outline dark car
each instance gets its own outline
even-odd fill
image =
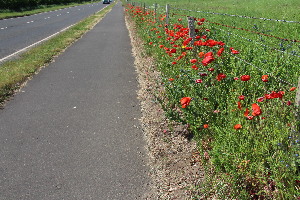
[[[103,0],[103,4],[110,4],[110,0]]]

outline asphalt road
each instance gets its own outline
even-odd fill
[[[35,15],[8,19],[0,20],[0,60],[22,49],[54,34],[67,27],[74,24],[100,10],[107,6],[107,4],[103,4],[100,2],[96,3],[67,8],[49,12],[37,14]]]
[[[131,47],[128,32],[125,26],[122,6],[119,2],[105,18],[81,39],[70,47],[49,66],[43,69],[18,93],[5,106],[0,112],[0,200],[107,200],[127,200],[140,199],[143,194],[148,191],[148,169],[146,162],[145,144],[139,121],[141,114],[136,92],[137,88],[136,74],[133,64],[134,60],[131,54]]]

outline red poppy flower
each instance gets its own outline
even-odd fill
[[[263,82],[268,82],[268,75],[263,75],[261,78]]]
[[[252,112],[253,110],[252,115],[255,116],[260,116],[258,115],[262,114],[262,112],[259,106],[255,103],[253,104],[252,105]]]
[[[230,49],[232,54],[239,54],[239,51],[236,50],[231,47]]]
[[[203,56],[206,57],[214,57],[213,52],[208,52]]]
[[[176,53],[177,50],[173,48],[173,49],[170,50],[171,53]]]
[[[172,62],[173,65],[177,64],[177,62],[173,61],[175,62]]]
[[[202,61],[202,63],[205,67],[206,66],[214,60],[215,59],[211,56],[209,56],[205,57]]]
[[[244,111],[244,115],[248,120],[252,120],[253,118],[253,116],[249,116],[249,110],[247,107],[245,113]]]
[[[246,118],[249,120],[251,120],[255,117],[251,116],[248,116]]]
[[[291,87],[289,91],[293,91],[297,89],[296,87],[292,87],[292,89]]]
[[[192,65],[192,68],[196,70],[198,70],[198,67],[196,65]]]
[[[238,110],[239,108],[241,111],[242,107],[241,102],[239,101],[237,102],[238,106]]]
[[[218,56],[221,56],[222,52],[223,54],[224,48],[220,48],[217,53]]]
[[[259,102],[263,102],[265,98],[266,97],[260,97],[256,100]]]
[[[219,75],[218,73],[217,80],[220,81],[226,78],[226,75],[222,73],[220,73]]]
[[[190,62],[192,63],[196,63],[197,61],[197,59],[191,59]]]
[[[249,114],[249,109],[247,107],[245,113],[244,111],[244,115],[246,118]]]
[[[268,99],[272,99],[277,98],[282,99],[283,95],[284,95],[284,91],[281,91],[277,92],[273,91],[269,94],[265,94],[265,98]]]
[[[236,124],[235,126],[234,124],[234,129],[238,130],[242,128],[242,125],[240,124]]]
[[[191,101],[191,97],[183,97],[180,101],[180,102],[182,106],[182,108],[186,108],[190,103]]]
[[[203,82],[202,79],[196,79],[195,82],[198,83],[202,83]]]
[[[181,55],[175,59],[178,60],[179,60],[183,58],[185,56]]]
[[[203,127],[205,129],[209,128],[209,125],[208,124],[204,124]]]
[[[214,70],[214,68],[208,68],[208,71],[213,72]]]
[[[241,77],[241,81],[246,81],[250,80],[250,75],[242,75]]]
[[[170,78],[169,81],[174,81],[175,79],[174,78]]]
[[[244,100],[245,98],[245,96],[244,95],[240,95],[238,98],[241,100]]]

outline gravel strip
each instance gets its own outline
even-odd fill
[[[147,142],[147,148],[149,157],[150,175],[152,179],[152,191],[145,195],[144,199],[192,199],[196,195],[200,195],[196,189],[203,181],[204,177],[204,173],[201,165],[199,152],[195,141],[189,141],[186,136],[188,132],[185,126],[180,125],[170,121],[165,117],[164,112],[160,105],[156,100],[155,94],[161,94],[164,89],[159,83],[160,78],[160,74],[156,69],[155,63],[153,58],[145,56],[141,40],[136,33],[134,23],[129,16],[124,16],[131,40],[133,54],[135,58],[135,65],[138,76],[139,87],[138,96],[141,104],[142,112],[141,122],[145,138]]]

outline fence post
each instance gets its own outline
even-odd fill
[[[156,15],[157,9],[157,3],[155,3],[154,6],[154,14],[155,22],[157,19],[157,13]]]
[[[146,4],[144,2],[143,6],[144,12],[145,14],[146,8]]]
[[[192,41],[194,40],[195,36],[195,21],[194,17],[189,16],[187,17],[188,19],[188,23],[189,33],[189,37],[193,39]]]
[[[192,46],[194,47],[195,37],[196,36],[195,29],[195,18],[190,16],[187,17],[188,23],[189,33],[189,37],[192,38],[191,43]],[[197,49],[193,48],[192,52],[194,53],[194,56],[196,56],[196,50]]]
[[[166,4],[166,26],[168,26],[169,22],[169,4]]]

